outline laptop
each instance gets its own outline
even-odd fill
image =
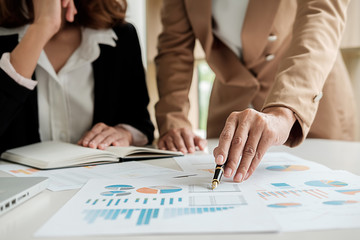
[[[43,177],[0,177],[0,215],[1,215],[18,205],[29,199],[44,190],[47,186],[47,178]]]

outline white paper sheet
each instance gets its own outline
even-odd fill
[[[247,180],[243,184],[259,194],[257,195],[269,209],[280,225],[282,231],[297,231],[344,228],[360,228],[360,177],[348,172],[342,171],[334,171],[323,165],[313,162],[285,153],[267,153],[252,176]],[[188,155],[181,159],[175,159],[184,171],[194,171],[209,178],[213,177],[214,160],[212,155],[208,154],[198,154]],[[225,179],[225,181],[230,181],[230,179]]]
[[[49,183],[48,190],[57,191],[81,188],[89,179],[96,178],[115,178],[122,177],[135,178],[155,176],[160,176],[177,177],[192,174],[165,168],[159,167],[143,163],[133,161],[131,162],[116,163],[82,167],[66,168],[51,170],[39,170],[22,165],[14,164],[0,164],[0,170],[1,170],[17,177],[49,177]]]
[[[279,152],[270,152],[266,153],[253,175],[259,177],[266,175],[278,175],[280,171],[283,175],[287,175],[292,172],[300,172],[319,171],[330,170],[329,168],[323,165],[297,157],[293,155],[287,153]],[[200,152],[195,152],[197,153],[187,155],[181,158],[174,158],[179,165],[183,170],[189,172],[193,172],[202,175],[212,177],[214,173],[215,163],[213,155]]]
[[[210,190],[209,178],[188,177],[179,179],[144,179],[91,180],[37,232],[35,236],[74,236],[97,235],[143,234],[160,233],[178,233],[245,232],[261,232],[278,231],[278,226],[265,207],[254,193],[243,188],[240,184],[225,182],[214,191]]]
[[[260,178],[255,177],[248,180],[247,184],[254,187],[252,187],[270,210],[281,226],[283,231],[295,231],[310,230],[329,229],[356,228],[360,228],[360,177],[344,171],[328,171],[319,172],[292,172],[292,176],[288,175],[285,177],[280,174],[276,176],[273,175]]]

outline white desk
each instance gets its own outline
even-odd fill
[[[0,240],[16,240],[39,239],[44,240],[49,238],[36,238],[31,235],[41,226],[64,204],[78,191],[73,190],[57,192],[53,192],[46,190],[28,201],[0,217]],[[300,146],[292,149],[284,146],[274,147],[269,151],[285,151],[306,159],[318,162],[327,166],[333,169],[341,169],[350,171],[356,174],[360,175],[360,142],[346,142],[313,139],[307,140]],[[69,239],[92,239],[96,240],[111,239],[128,239],[165,240],[172,239],[176,240],[185,238],[189,240],[194,239],[198,240],[207,239],[243,239],[285,240],[303,240],[316,239],[337,240],[341,239],[352,240],[360,240],[360,229],[350,229],[348,230],[329,230],[298,232],[293,233],[261,234],[230,234],[173,235],[128,236],[66,238]],[[152,164],[169,168],[180,169],[176,162],[171,160],[153,160],[145,162]],[[217,140],[209,140],[209,153],[217,145]],[[7,176],[7,174],[0,171],[0,176]],[[64,238],[55,238],[58,239],[66,239]]]

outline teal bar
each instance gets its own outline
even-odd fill
[[[118,209],[116,210],[115,211],[112,217],[111,216],[111,220],[115,220],[118,216],[120,212],[120,210]]]
[[[109,210],[102,210],[101,215],[100,213],[99,217],[104,217],[108,211]]]
[[[173,198],[170,198],[170,205],[174,204],[173,203]]]
[[[98,199],[96,199],[93,203],[92,205],[95,205],[98,201]]]
[[[111,211],[110,209],[105,217],[105,220],[111,219],[112,216],[114,212],[114,209],[111,209]]]
[[[146,217],[144,223],[144,225],[148,225],[150,221],[152,214],[153,209],[148,209],[147,212]]]
[[[155,219],[158,218],[159,210],[160,209],[155,209],[153,213],[153,216],[151,216]]]
[[[161,200],[161,205],[164,205],[165,201],[165,199],[163,197]]]
[[[121,199],[118,199],[115,204],[117,206],[119,203]]]
[[[125,219],[130,219],[132,215],[133,211],[133,209],[129,209],[126,216],[125,215]]]
[[[148,209],[142,209],[139,216],[137,223],[138,227],[139,226],[143,224],[143,221],[145,214],[147,210]]]
[[[102,210],[94,210],[95,212],[89,222],[90,223],[96,222],[95,221]],[[105,209],[104,211],[106,211]]]
[[[198,214],[202,214],[202,208],[197,208],[197,212]]]
[[[177,216],[177,209],[176,208],[172,208],[171,211],[171,215],[173,216]]]
[[[112,204],[113,199],[112,199],[108,202],[107,206],[110,206],[111,202]]]
[[[179,216],[183,215],[183,208],[178,208],[178,214],[177,212],[178,216]]]

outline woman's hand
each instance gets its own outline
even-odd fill
[[[190,129],[184,128],[176,128],[170,130],[158,140],[158,147],[159,149],[175,151],[180,151],[184,153],[184,154],[189,153],[194,153],[197,146],[200,150],[204,150],[204,149],[207,145],[207,141],[194,134]]]
[[[74,16],[77,12],[73,0],[33,0],[34,12],[34,23],[30,24],[29,28],[20,42],[10,54],[10,61],[17,73],[26,78],[31,78],[42,50],[48,42],[59,30],[63,22],[63,13],[65,20],[71,22],[74,20]]]
[[[50,38],[59,31],[61,25],[65,23],[63,21],[74,22],[74,16],[76,15],[77,11],[73,0],[51,0],[53,1],[45,0],[33,0],[34,10],[34,24],[38,25],[44,28],[49,31]]]
[[[241,112],[235,112],[231,113],[227,120],[219,139],[219,145],[215,148],[213,153],[215,158],[216,164],[222,164],[226,163],[224,174],[225,177],[230,177],[234,175],[234,182],[241,182],[249,178],[253,173],[267,150],[271,146],[284,144],[288,138],[289,134],[296,119],[293,113],[290,109],[283,107],[272,107],[264,110],[264,112],[260,112],[250,109],[245,110]],[[240,156],[241,160],[239,165]]]
[[[131,145],[132,141],[132,134],[127,130],[119,126],[112,127],[107,125],[103,123],[98,123],[78,141],[78,145],[86,147],[102,149],[102,150],[110,146],[127,146]]]

